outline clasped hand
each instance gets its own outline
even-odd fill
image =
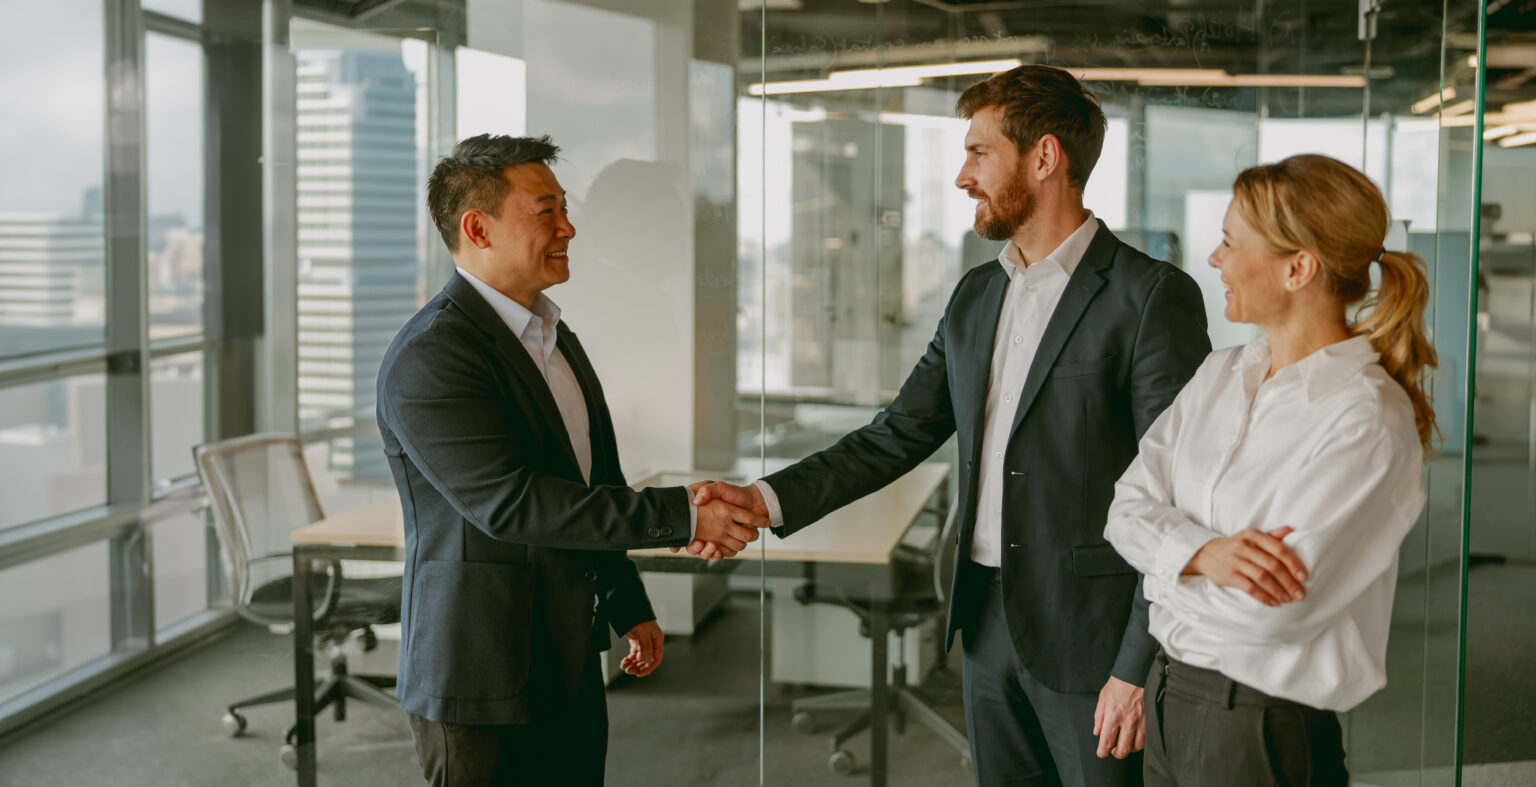
[[[738,486],[716,481],[703,481],[689,485],[695,496],[692,501],[698,510],[695,538],[686,548],[689,553],[710,560],[732,557],[758,538],[758,528],[770,527],[769,512],[760,492],[755,485]],[[682,547],[669,547],[674,552],[681,551]]]
[[[1282,540],[1293,531],[1291,527],[1281,527],[1267,532],[1249,528],[1229,537],[1220,537],[1207,542],[1193,557],[1182,572],[1186,575],[1204,575],[1217,585],[1238,589],[1271,607],[1305,598],[1305,590],[1301,583],[1307,579],[1307,570],[1298,556]]]
[[[713,560],[734,556],[759,537],[758,530],[769,526],[768,512],[758,493],[756,506],[751,504],[744,489],[720,482],[702,481],[688,486],[694,494],[692,502],[697,508],[695,538],[686,548],[690,554]],[[680,551],[681,547],[669,547],[674,552]],[[756,493],[755,487],[750,487],[751,492]]]

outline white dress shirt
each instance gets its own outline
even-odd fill
[[[556,403],[584,480],[590,485],[592,460],[590,436],[590,422],[582,389],[569,363],[557,346],[557,327],[561,313],[559,307],[543,293],[537,294],[531,311],[460,267],[455,270],[485,299],[527,351],[546,382]],[[692,490],[685,486],[680,488],[688,495],[690,539],[697,532],[697,510],[693,503]]]
[[[1151,602],[1149,630],[1173,659],[1220,673],[1260,691],[1323,709],[1348,711],[1386,684],[1385,657],[1400,545],[1424,506],[1421,447],[1410,402],[1402,388],[1383,369],[1369,340],[1361,336],[1330,345],[1264,379],[1272,366],[1268,338],[1213,353],[1141,440],[1140,452],[1116,486],[1105,535],[1125,559],[1143,573],[1146,598]],[[1180,576],[1189,561],[1210,540],[1251,528],[1267,531],[1284,526],[1295,529],[1284,540],[1307,568],[1306,599],[1269,607],[1237,589],[1220,587],[1204,576]]]
[[[460,267],[457,271],[491,306],[526,350],[546,382],[556,403],[584,480],[589,484],[592,460],[590,438],[590,423],[583,392],[569,363],[557,346],[557,328],[561,309],[543,293],[537,294],[531,311]]]
[[[977,515],[970,557],[974,562],[1000,568],[1004,550],[1003,533],[1005,457],[1020,396],[1047,325],[1067,285],[1097,231],[1097,222],[1090,212],[1086,221],[1045,258],[1027,266],[1011,240],[1000,253],[999,263],[1010,277],[994,339],[977,482]]]
[[[1004,459],[1019,398],[1045,329],[1071,277],[1084,256],[1099,226],[1091,211],[1084,222],[1046,257],[1028,265],[1011,240],[1006,243],[997,260],[1010,277],[995,335],[978,477],[978,510],[971,559],[988,566],[1001,566],[1003,547],[1002,538]],[[782,526],[782,516],[775,490],[762,480],[755,483],[762,492],[774,526]]]

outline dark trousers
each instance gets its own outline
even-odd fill
[[[1021,665],[1004,617],[1001,588],[994,571],[977,566],[968,567],[983,578],[982,607],[964,633],[963,690],[967,727],[977,784],[983,787],[1027,787],[1064,785],[1068,787],[1133,787],[1141,784],[1141,754],[1137,752],[1124,760],[1097,757],[1098,738],[1092,734],[1099,692],[1088,694],[1058,693],[1042,685]]]
[[[556,718],[536,723],[513,725],[468,725],[434,722],[408,713],[415,746],[425,779],[433,787],[543,787],[548,784],[563,787],[599,787],[603,784],[608,722],[605,695],[598,654],[592,652],[575,700]]]
[[[1273,697],[1231,680],[1217,672],[1180,663],[1160,652],[1155,660],[1146,686],[1147,708],[1145,776],[1148,787],[1166,787],[1204,785],[1251,785],[1255,787],[1331,787],[1349,784],[1338,715],[1285,699]]]

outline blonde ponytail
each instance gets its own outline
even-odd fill
[[[1378,187],[1361,171],[1328,156],[1306,154],[1243,170],[1234,182],[1234,203],[1246,223],[1282,254],[1308,249],[1320,260],[1322,282],[1344,308],[1359,304],[1366,317],[1354,326],[1357,333],[1366,334],[1381,357],[1381,365],[1407,393],[1414,411],[1417,430],[1427,457],[1436,421],[1426,389],[1427,374],[1437,364],[1436,352],[1426,338],[1424,320],[1429,288],[1422,261],[1412,254],[1382,250],[1389,223],[1388,209]],[[1379,288],[1372,292],[1369,268],[1372,261],[1380,262],[1381,280]]]
[[[1381,284],[1364,304],[1370,313],[1357,327],[1359,332],[1367,335],[1380,356],[1381,365],[1401,386],[1407,394],[1413,407],[1417,429],[1424,451],[1428,454],[1435,427],[1435,415],[1425,389],[1429,370],[1437,365],[1437,353],[1426,337],[1424,315],[1428,304],[1429,286],[1422,259],[1405,252],[1384,251],[1379,260]]]

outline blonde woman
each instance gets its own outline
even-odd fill
[[[1416,256],[1382,248],[1390,220],[1380,191],[1364,174],[1330,157],[1303,155],[1246,170],[1237,177],[1219,248],[1209,257],[1227,289],[1226,318],[1260,326],[1266,335],[1249,345],[1214,352],[1140,442],[1138,457],[1119,480],[1104,535],[1145,577],[1150,632],[1162,647],[1147,681],[1146,778],[1147,785],[1342,785],[1348,782],[1337,712],[1351,709],[1386,684],[1384,664],[1399,547],[1425,502],[1420,473],[1435,421],[1423,383],[1436,357],[1424,334],[1427,281]],[[1362,303],[1370,307],[1358,324],[1348,317]],[[1379,268],[1379,288],[1371,292],[1371,267]]]

